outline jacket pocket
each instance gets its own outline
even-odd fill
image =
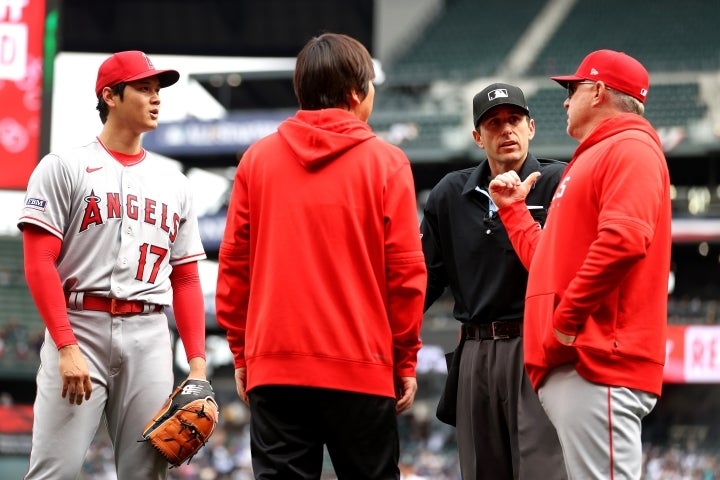
[[[551,292],[531,296],[527,298],[526,303],[525,329],[526,335],[525,341],[526,360],[550,368],[574,361],[576,357],[575,347],[561,344],[557,339],[554,333],[553,321],[555,309],[559,302],[558,296]],[[532,351],[536,350],[534,354],[534,359],[527,359],[528,350]],[[533,342],[534,346],[530,346],[527,342]]]

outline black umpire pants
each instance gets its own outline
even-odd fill
[[[335,390],[286,386],[262,386],[249,391],[251,416],[250,425],[252,464],[255,480],[319,480],[322,472],[324,446],[326,446],[336,474],[339,480],[399,480],[399,441],[395,402],[393,398]]]
[[[500,340],[467,340],[464,344],[461,355],[457,405],[457,437],[462,478],[466,480],[565,480],[567,475],[557,434],[530,383],[524,368],[522,337]]]

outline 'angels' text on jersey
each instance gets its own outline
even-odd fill
[[[136,195],[128,194],[123,200],[120,193],[114,192],[107,192],[106,199],[105,217],[103,217],[102,199],[91,190],[90,194],[84,197],[86,204],[82,222],[78,231],[82,232],[92,225],[102,225],[107,219],[122,218],[123,214],[129,219],[141,221],[147,224],[159,226],[164,231],[168,233],[171,243],[175,240],[180,221],[180,215],[176,212],[169,212],[167,204],[163,203],[158,207],[157,201],[147,197],[141,202]]]

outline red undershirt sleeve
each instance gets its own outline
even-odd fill
[[[529,268],[542,231],[540,224],[533,218],[524,202],[515,202],[498,210],[501,219],[506,228],[510,240],[519,258],[527,270],[531,269]]]
[[[23,226],[23,244],[25,277],[31,294],[41,317],[50,335],[58,349],[77,343],[68,318],[64,291],[56,268],[56,264],[62,245],[62,240],[56,236],[38,226],[27,224]]]
[[[198,357],[205,358],[205,318],[204,299],[200,282],[197,261],[174,266],[169,278],[173,288],[173,311],[178,332],[185,349],[187,360]]]

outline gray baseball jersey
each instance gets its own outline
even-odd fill
[[[63,245],[57,268],[65,291],[81,291],[124,299],[141,300],[151,303],[169,305],[172,299],[169,278],[171,266],[206,258],[200,238],[197,219],[193,207],[188,179],[178,169],[170,168],[149,151],[145,158],[133,165],[124,166],[112,157],[98,140],[65,153],[45,155],[30,177],[24,208],[18,222],[38,225],[62,239]]]

